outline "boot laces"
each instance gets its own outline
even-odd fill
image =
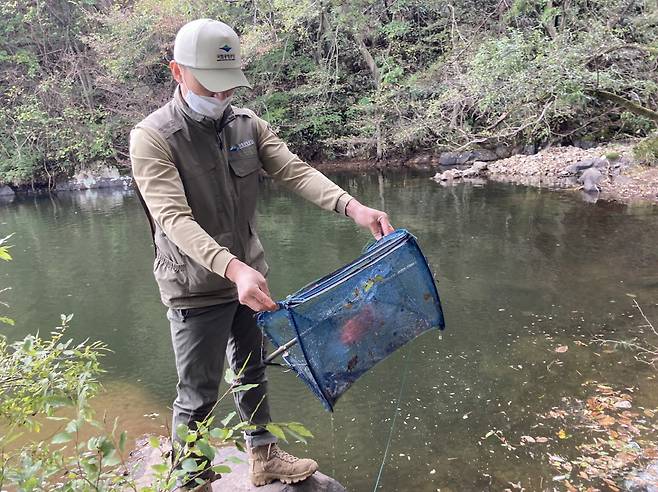
[[[294,463],[300,459],[286,452],[280,448],[276,444],[272,444],[268,447],[268,451],[267,458],[268,460],[272,457],[278,458],[286,462],[290,463]]]

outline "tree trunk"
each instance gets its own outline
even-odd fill
[[[324,55],[324,35],[326,31],[325,27],[328,23],[328,20],[326,18],[326,11],[324,2],[320,1],[319,5],[318,28],[316,39],[316,47],[314,53],[314,58],[317,65],[319,66]]]
[[[589,92],[596,97],[602,100],[606,100],[614,103],[637,115],[642,116],[651,120],[658,124],[658,112],[640,105],[621,96],[604,90],[597,89],[593,89],[588,91]]]
[[[380,73],[375,61],[372,55],[365,44],[363,32],[357,30],[354,35],[357,42],[358,48],[365,62],[371,73],[373,81],[377,90],[379,90],[380,86]]]
[[[551,39],[555,40],[558,36],[557,30],[555,26],[555,21],[556,17],[553,13],[544,21],[544,25]],[[553,10],[553,0],[547,0],[546,4],[545,11]]]

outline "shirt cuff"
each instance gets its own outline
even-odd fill
[[[237,257],[231,253],[227,250],[223,250],[216,254],[212,261],[211,266],[211,270],[222,277],[226,279],[226,270],[230,261]]]
[[[346,208],[349,201],[353,199],[353,197],[346,192],[341,195],[337,201],[335,208],[336,212],[343,215],[347,215],[346,212]]]

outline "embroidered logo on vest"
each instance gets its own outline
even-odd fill
[[[229,149],[230,152],[235,152],[243,149],[250,146],[254,145],[255,143],[253,139],[249,139],[236,145],[231,146]]]

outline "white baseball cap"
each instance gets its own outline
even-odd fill
[[[210,19],[198,19],[184,25],[177,33],[174,45],[174,60],[181,65],[188,67],[199,82],[208,90],[214,92],[220,92],[239,87],[251,87],[241,69],[241,59],[239,38],[234,30],[225,23]]]

